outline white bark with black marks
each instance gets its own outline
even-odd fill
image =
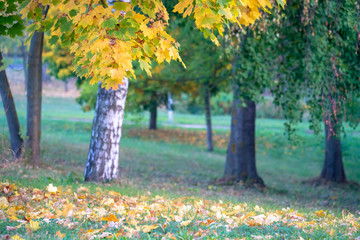
[[[85,181],[89,181],[104,182],[109,181],[118,177],[119,151],[119,147],[122,130],[122,126],[123,122],[125,105],[129,82],[127,78],[124,77],[123,84],[120,84],[118,89],[116,90],[111,89],[107,90],[101,87],[101,83],[99,84],[95,114],[93,122],[91,139],[87,161],[85,168],[84,175]]]

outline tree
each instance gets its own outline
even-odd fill
[[[38,166],[40,162],[40,152],[41,130],[41,114],[42,92],[42,57],[43,43],[44,33],[36,31],[31,39],[29,55],[28,60],[29,62],[27,82],[27,122],[26,157],[30,164],[34,166]]]
[[[21,157],[22,152],[23,140],[21,136],[20,127],[18,118],[14,101],[11,91],[10,87],[4,67],[2,63],[3,59],[0,50],[0,92],[2,99],[3,106],[5,111],[9,130],[10,138],[10,143],[12,154],[13,159]]]
[[[270,57],[268,45],[272,35],[268,36],[267,27],[270,21],[268,14],[264,14],[262,21],[258,21],[253,25],[243,29],[239,29],[234,26],[229,34],[231,41],[230,47],[234,53],[232,64],[234,93],[231,120],[231,129],[227,151],[224,176],[219,182],[231,183],[240,181],[247,184],[264,184],[257,172],[256,165],[256,144],[255,131],[256,103],[262,99],[261,95],[267,87],[271,86],[273,82],[272,73],[272,60]]]
[[[30,29],[39,29],[43,27],[44,31],[51,31],[52,42],[61,41],[64,45],[69,47],[71,53],[75,55],[74,62],[77,76],[88,78],[92,84],[102,82],[101,86],[108,90],[112,87],[114,91],[124,85],[127,86],[127,77],[134,77],[133,60],[139,61],[140,67],[150,75],[151,58],[159,63],[177,60],[181,61],[178,51],[178,46],[176,42],[165,30],[168,24],[169,16],[161,0],[151,0],[131,1],[131,4],[123,2],[115,2],[113,6],[107,6],[106,1],[85,0],[80,2],[74,1],[43,0],[32,0],[22,11],[23,15],[36,20]],[[259,8],[271,7],[270,1],[249,1],[245,3],[234,0],[217,2],[202,0],[198,1],[182,0],[174,8],[175,12],[181,13],[185,16],[191,16],[195,18],[196,27],[217,44],[219,43],[214,33],[222,34],[224,31],[223,24],[229,22],[244,25],[250,24],[260,17]],[[39,9],[40,5],[45,3],[57,8],[60,12],[45,20],[42,20],[42,15]],[[116,177],[117,170],[112,170],[113,175],[106,175],[104,170],[102,176],[98,175],[93,178],[85,178],[96,181],[106,181]],[[101,163],[96,165],[116,167],[117,165],[107,165],[102,159],[98,158],[93,161]],[[113,155],[112,162],[118,161],[118,155]],[[109,128],[104,129],[93,126],[100,131],[105,131]],[[93,156],[102,156],[102,154],[96,154]],[[84,173],[91,173],[87,169]],[[107,147],[115,147],[111,144]],[[99,133],[100,137],[105,134]]]
[[[288,1],[289,8],[284,9],[282,13],[285,17],[279,21],[279,37],[276,43],[280,51],[279,82],[276,89],[276,102],[282,106],[286,115],[291,124],[302,120],[302,114],[297,107],[300,99],[306,99],[311,118],[310,126],[317,135],[321,131],[320,123],[325,122],[325,148],[324,165],[318,180],[341,182],[347,182],[342,159],[340,136],[344,120],[356,125],[359,120],[352,116],[353,111],[350,106],[354,106],[353,102],[358,101],[360,84],[358,78],[360,71],[360,58],[358,53],[359,43],[359,24],[360,18],[358,1],[330,1]]]
[[[10,142],[12,153],[13,159],[21,157],[22,152],[23,140],[21,136],[19,122],[16,110],[14,101],[3,63],[2,55],[0,50],[0,94],[2,99],[3,105],[6,115],[9,130],[10,138]],[[0,22],[2,23],[0,26],[0,36],[9,36],[13,38],[22,34],[22,30],[24,29],[24,24],[21,18],[17,13],[17,9],[18,5],[22,3],[22,0],[17,1],[1,2],[0,5]]]

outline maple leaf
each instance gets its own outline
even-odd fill
[[[142,226],[141,230],[145,233],[151,232],[153,230],[158,228],[160,226],[152,225],[145,225],[143,226]]]
[[[35,232],[36,231],[40,228],[40,226],[38,221],[30,220],[29,222],[29,226],[31,230],[31,231]]]
[[[22,238],[19,236],[19,235],[15,235],[10,238],[13,240],[26,240]]]
[[[55,236],[56,236],[61,239],[63,239],[65,236],[65,234],[61,233],[60,229],[59,231],[57,231]]]
[[[189,220],[185,221],[183,221],[179,224],[182,226],[186,226],[189,225],[192,221],[193,220]]]
[[[49,184],[47,187],[47,191],[54,194],[57,192],[57,187],[53,186],[53,184]]]

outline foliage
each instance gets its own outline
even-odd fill
[[[17,11],[18,10],[18,6],[22,4],[25,0],[1,0],[0,3],[0,36],[11,36],[9,37],[21,36],[23,31],[25,28],[23,21]]]
[[[291,232],[292,237],[306,238],[351,236],[356,238],[359,234],[359,219],[353,215],[345,213],[340,217],[322,210],[308,213],[299,212],[289,208],[273,211],[268,211],[256,205],[254,208],[248,207],[246,203],[233,204],[221,201],[218,202],[192,198],[168,199],[160,196],[142,195],[135,197],[129,197],[114,191],[103,191],[100,187],[91,192],[87,187],[82,186],[74,190],[69,187],[58,187],[50,184],[44,189],[22,187],[12,183],[4,182],[0,186],[3,195],[0,199],[0,205],[2,212],[1,231],[10,234],[13,239],[44,238],[79,238],[83,239],[108,238],[116,239],[139,238],[154,238],[159,239],[163,237],[173,239],[199,237],[203,238],[230,237],[243,237],[247,239],[258,239],[289,236],[283,232]]]
[[[79,2],[74,1],[42,0],[33,0],[20,12],[23,16],[36,21],[28,28],[31,32],[42,27],[44,31],[51,31],[51,42],[61,41],[64,46],[68,46],[71,52],[75,57],[75,68],[78,76],[91,79],[91,83],[103,82],[106,88],[117,88],[118,84],[122,82],[123,77],[134,77],[133,60],[138,61],[141,67],[150,75],[150,64],[152,59],[159,63],[172,60],[181,60],[178,51],[178,46],[174,39],[165,31],[169,18],[168,13],[161,0],[144,0],[138,1],[132,0],[131,3],[117,2],[112,6],[107,6],[106,1],[97,1],[87,0]],[[193,16],[197,26],[206,36],[217,42],[213,29],[223,34],[223,23],[232,22],[241,25],[247,25],[252,23],[260,17],[259,8],[268,8],[272,6],[268,0],[239,2],[234,0],[228,1],[202,1],[182,0],[175,6],[174,11],[181,13],[185,16]],[[42,12],[43,6],[51,6],[50,11],[54,11],[48,19],[43,20]]]
[[[348,121],[355,127],[359,120],[354,110],[348,107],[355,106],[359,96],[360,56],[358,52],[360,41],[360,30],[359,25],[360,19],[359,2],[350,0],[342,1],[288,1],[288,7],[273,15],[273,23],[270,27],[275,39],[273,47],[277,55],[273,57],[278,62],[277,67],[278,73],[275,77],[277,81],[276,87],[272,90],[275,94],[275,102],[283,108],[286,117],[292,124],[302,120],[303,109],[299,107],[301,99],[305,99],[310,115],[311,128],[317,133],[321,130],[320,124],[326,116],[330,116],[331,120],[327,125],[341,125],[343,121]]]
[[[43,55],[45,62],[48,63],[48,70],[50,71],[50,75],[55,77],[56,79],[61,80],[66,82],[70,77],[75,77],[75,73],[74,73],[72,65],[73,57],[72,57],[67,49],[63,47],[58,43],[52,45],[49,43],[49,39],[44,38],[46,39],[44,41],[45,45]]]

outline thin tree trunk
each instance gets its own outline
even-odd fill
[[[6,73],[4,68],[4,70],[0,71],[0,92],[4,109],[6,116],[9,130],[10,138],[10,143],[12,154],[13,160],[21,157],[23,143],[23,139],[21,138],[20,127],[18,118],[14,101],[9,84]],[[0,50],[0,70],[3,66],[2,61],[2,55]]]
[[[263,184],[263,180],[258,175],[256,167],[255,146],[255,127],[256,107],[255,102],[248,100],[245,101],[246,107],[242,106],[241,100],[234,98],[231,122],[231,128],[229,144],[228,144],[225,168],[224,177],[225,181],[232,182],[243,181],[252,184],[256,183]]]
[[[38,166],[40,162],[40,152],[41,130],[41,114],[42,92],[42,57],[43,43],[44,33],[36,31],[33,36],[31,40],[30,47],[28,62],[27,103],[27,128],[26,151],[26,156],[29,162],[34,166]]]
[[[209,86],[210,85],[206,84],[204,86],[204,95],[205,107],[205,111],[207,135],[207,150],[209,151],[213,151],[213,145],[212,132],[211,115],[210,96],[210,91]]]
[[[168,93],[168,120],[171,124],[173,121],[173,101],[172,96],[170,90]]]
[[[325,123],[325,156],[324,163],[320,177],[322,179],[327,181],[340,182],[346,182],[346,177],[343,164],[342,157],[341,143],[339,131],[339,126],[335,122],[330,119],[332,117],[327,117]]]
[[[87,161],[85,168],[84,175],[85,181],[89,181],[104,182],[109,181],[118,177],[119,149],[126,98],[128,90],[128,79],[124,77],[123,84],[120,84],[118,90],[109,89],[108,91],[99,84],[95,114],[93,122],[91,139]]]
[[[154,92],[151,94],[150,105],[150,109],[149,107],[150,112],[150,116],[149,127],[150,130],[156,130],[157,128],[157,99],[156,92]]]
[[[27,61],[28,56],[27,56],[28,54],[26,50],[26,47],[23,40],[21,38],[21,49],[23,60],[24,75],[25,83],[25,91],[27,91],[27,85],[28,79],[27,81],[28,75],[28,70],[27,65],[28,59]]]

